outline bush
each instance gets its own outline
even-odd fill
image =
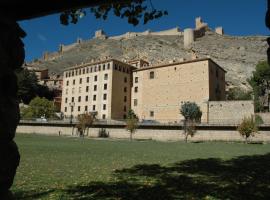
[[[255,121],[252,117],[247,117],[247,118],[245,117],[237,129],[237,130],[240,134],[241,136],[245,138],[245,139],[246,144],[248,139],[251,135],[253,137],[257,132],[258,134],[258,129],[257,125]]]
[[[252,100],[252,91],[246,91],[241,88],[237,87],[233,88],[230,88],[227,94],[227,100]]]
[[[264,122],[260,115],[255,115],[255,123],[258,125],[260,125],[264,123]]]
[[[99,128],[98,137],[103,138],[108,138],[109,136],[109,132],[107,132],[105,128],[101,128],[100,130]]]
[[[184,117],[186,120],[190,120],[194,121],[195,120],[196,122],[200,121],[202,114],[202,113],[199,106],[194,102],[185,102],[181,107],[180,112]]]

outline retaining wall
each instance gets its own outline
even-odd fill
[[[197,131],[194,137],[188,140],[197,141],[243,141],[243,139],[236,130],[236,126],[217,126],[201,125],[197,127]],[[183,130],[181,126],[140,126],[137,130],[133,136],[134,139],[148,139],[162,141],[177,141],[184,140]],[[62,135],[69,136],[76,135],[76,129],[72,125],[68,124],[59,124],[61,125],[49,124],[36,123],[34,124],[20,124],[17,129],[17,134],[24,133],[35,134],[58,135]],[[129,139],[129,134],[123,125],[95,125],[94,127],[89,129],[88,137],[98,137],[98,133],[101,128],[106,128],[106,132],[110,132],[109,133],[110,138],[119,139]],[[264,126],[260,127],[260,132],[261,133],[252,138],[252,141],[270,141],[270,126]]]

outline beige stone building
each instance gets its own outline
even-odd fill
[[[197,59],[176,63],[172,63],[164,65],[145,67],[140,68],[133,71],[132,102],[132,108],[141,120],[155,120],[161,122],[179,122],[183,117],[179,111],[181,104],[187,101],[196,102],[200,107],[202,111],[202,122],[208,122],[208,101],[216,101],[225,100],[225,75],[226,71],[222,68],[219,65],[209,58],[204,59]]]
[[[126,117],[128,109],[130,108],[131,97],[132,71],[134,67],[126,63],[114,59],[104,60],[104,61],[88,63],[73,67],[65,71],[63,77],[63,86],[61,110],[68,119],[71,115],[75,117],[86,112],[97,112],[97,119],[122,119]]]

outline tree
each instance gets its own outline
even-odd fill
[[[78,118],[78,123],[76,124],[76,128],[77,128],[80,134],[80,136],[84,136],[85,134],[86,129],[90,127],[91,125],[92,127],[92,125],[96,119],[95,114],[91,113],[86,113],[78,115],[77,120]]]
[[[235,88],[230,88],[227,94],[227,100],[252,100],[252,91],[246,91],[239,87],[233,87]]]
[[[249,137],[252,136],[252,137],[255,136],[256,133],[260,133],[258,132],[258,128],[257,125],[254,119],[252,118],[254,117],[245,117],[237,129],[237,130],[240,134],[241,136],[245,138],[245,143],[247,143]]]
[[[18,70],[16,71],[18,87],[18,98],[23,101],[23,103],[27,104],[36,96],[36,92],[38,88],[38,80],[35,74],[36,73],[30,72],[30,71],[26,69],[21,69],[23,70]]]
[[[270,111],[270,68],[269,64],[265,61],[260,61],[256,66],[256,70],[254,71],[252,77],[247,81],[249,82],[253,89],[255,106],[255,111],[258,112],[264,111],[264,102],[267,102],[268,107],[268,111]]]
[[[56,109],[53,102],[48,100],[45,98],[36,97],[30,102],[29,107],[22,109],[21,114],[23,119],[24,118],[39,118],[44,116],[46,118],[51,118],[55,116],[55,111]]]
[[[126,121],[126,129],[129,131],[130,135],[130,140],[131,140],[134,138],[132,137],[136,130],[137,129],[139,120],[137,116],[131,108],[128,112],[127,118]]]
[[[54,96],[53,91],[50,91],[48,87],[43,85],[39,85],[38,80],[34,72],[32,72],[27,69],[22,69],[16,71],[17,78],[18,90],[17,94],[19,99],[25,104],[29,104],[29,103],[35,96],[44,97],[50,100],[52,100]]]
[[[187,142],[189,136],[193,137],[196,132],[196,122],[200,121],[202,114],[202,113],[199,106],[194,102],[186,102],[181,106],[180,111],[180,112],[184,117],[184,130],[185,142]]]

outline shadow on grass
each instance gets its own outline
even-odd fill
[[[30,190],[32,191],[18,191],[13,194],[15,198],[15,199],[20,200],[25,200],[36,199],[40,199],[40,198],[48,196],[49,194],[54,192],[56,190],[51,189],[50,190],[42,191]]]
[[[226,161],[214,158],[189,160],[177,163],[170,166],[161,166],[156,164],[150,165],[137,165],[131,168],[116,171],[114,175],[114,181],[108,183],[100,182],[92,182],[87,185],[71,187],[64,192],[72,199],[86,200],[91,199],[105,199],[148,200],[152,199],[159,200],[182,199],[243,199],[247,200],[264,199],[270,199],[270,154],[265,155],[251,156],[246,156],[240,157]]]

